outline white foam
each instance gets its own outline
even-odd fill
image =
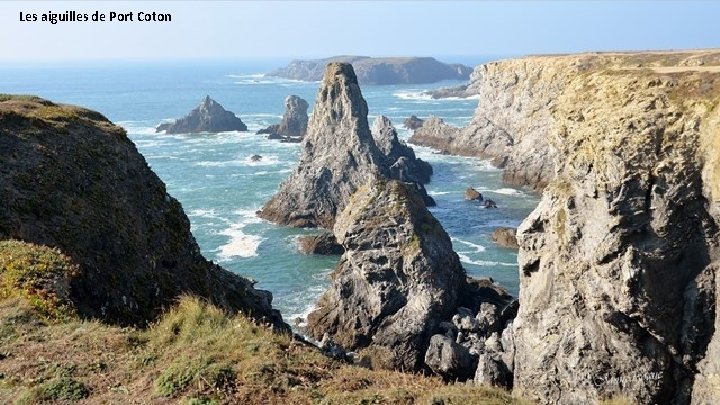
[[[476,253],[484,252],[486,249],[484,246],[470,242],[454,237],[452,237],[451,240],[458,243],[474,248]],[[462,253],[466,253],[468,252],[464,252]]]
[[[245,158],[226,161],[203,161],[197,162],[193,165],[199,166],[210,167],[227,167],[250,166],[267,166],[276,165],[280,163],[278,155],[270,155],[268,156],[264,156],[258,161],[252,161],[252,156],[246,156]]]
[[[467,255],[457,252],[461,262],[468,264],[471,264],[481,266],[503,266],[514,267],[518,266],[517,263],[512,263],[492,261],[478,260],[471,260]]]
[[[235,257],[251,257],[258,256],[257,250],[260,244],[264,240],[261,236],[245,234],[242,230],[244,225],[241,226],[235,225],[220,232],[221,235],[229,236],[230,240],[226,244],[219,247],[218,257],[225,260]]]
[[[402,91],[398,91],[392,94],[396,97],[404,100],[425,101],[433,100],[431,96],[423,91],[413,90],[404,90]]]
[[[521,195],[525,194],[522,191],[510,188],[500,188],[502,189],[490,190],[488,191],[499,194],[512,195]]]
[[[452,193],[449,191],[428,191],[428,195],[434,196],[439,195],[443,195]]]

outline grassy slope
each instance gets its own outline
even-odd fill
[[[109,326],[94,322],[76,320],[53,322],[39,316],[37,310],[24,298],[13,297],[0,300],[0,403],[36,403],[46,401],[97,403],[299,403],[349,404],[354,403],[393,403],[502,404],[520,403],[503,391],[476,387],[448,386],[438,379],[384,370],[373,370],[335,362],[285,335],[276,335],[241,316],[231,317],[195,298],[185,297],[153,326],[144,330]]]

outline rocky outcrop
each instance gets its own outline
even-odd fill
[[[1,95],[0,100],[0,195],[0,240],[13,239],[59,249],[79,267],[69,278],[70,298],[80,315],[121,324],[145,324],[152,321],[162,308],[171,306],[181,294],[197,295],[231,312],[240,311],[284,328],[279,312],[271,308],[271,293],[254,289],[252,281],[229,272],[204,259],[190,231],[190,224],[179,202],[168,194],[164,184],[151,170],[124,131],[96,112],[72,106],[57,104],[35,97]]]
[[[504,130],[515,146],[542,133],[555,168],[539,205],[518,229],[521,284],[519,313],[514,322],[514,393],[546,403],[591,403],[599,399],[620,396],[642,404],[665,403],[716,403],[720,396],[717,383],[718,358],[717,289],[720,206],[719,133],[720,73],[654,65],[673,61],[677,54],[633,54],[524,59],[501,66],[486,66],[487,80],[504,86],[505,91],[494,95],[494,119],[484,124],[475,119],[477,131]],[[529,131],[517,140],[518,128],[503,119],[518,115],[511,110],[518,108]]]
[[[397,162],[408,167],[425,167],[421,162],[410,158],[412,150],[401,144],[386,131],[381,136],[388,155],[377,145],[371,133],[367,118],[368,111],[351,64],[331,63],[327,67],[325,76],[321,84],[307,134],[303,141],[301,154],[298,165],[288,180],[281,184],[279,190],[257,215],[280,224],[302,227],[317,227],[332,228],[337,214],[342,211],[353,193],[370,179],[376,177],[389,179],[401,177],[395,173],[408,174],[407,170],[397,166],[393,168]],[[426,193],[422,184],[416,182],[415,186],[423,193],[426,204],[434,203]],[[405,162],[398,162],[401,156]],[[397,160],[392,159],[398,154]]]
[[[335,237],[332,233],[325,232],[319,235],[305,235],[299,238],[298,244],[298,248],[300,252],[307,254],[334,255],[340,255],[344,252],[344,248],[337,241]]]
[[[483,201],[484,199],[481,193],[479,192],[475,189],[471,187],[470,187],[465,190],[464,195],[464,199],[470,201]]]
[[[307,81],[318,81],[322,80],[325,68],[328,63],[345,63],[352,64],[360,84],[373,84],[377,85],[396,84],[414,84],[431,83],[446,80],[468,80],[473,68],[458,64],[446,64],[429,57],[391,57],[375,58],[364,56],[337,56],[318,60],[293,60],[285,67],[266,74],[270,76],[277,76],[289,79]]]
[[[472,90],[469,90],[469,85],[463,85],[455,87],[443,88],[426,91],[425,94],[430,95],[432,99],[462,98],[467,98],[473,96]]]
[[[456,150],[451,150],[449,146],[458,135],[462,129],[445,123],[444,120],[436,116],[430,115],[423,123],[422,127],[416,129],[408,141],[414,144],[430,147],[438,150],[444,153],[448,153],[459,152]]]
[[[511,248],[519,248],[516,236],[516,228],[501,227],[497,227],[493,232],[491,236],[492,240],[501,246]]]
[[[227,131],[246,131],[247,128],[240,118],[236,117],[234,113],[226,110],[217,102],[207,96],[198,107],[194,109],[184,118],[178,119],[171,123],[165,123],[160,125],[156,128],[156,132],[160,132],[165,131],[166,134],[193,133],[208,132],[213,133]]]
[[[423,126],[424,120],[419,118],[415,115],[411,115],[411,116],[405,119],[403,123],[403,127],[407,129],[414,130],[415,130]]]
[[[428,163],[416,157],[414,151],[403,142],[399,141],[396,130],[393,126],[389,118],[381,115],[375,119],[371,132],[375,142],[385,156],[385,165],[390,167],[391,177],[405,182],[414,182],[420,184],[429,183],[433,172],[432,166]]]
[[[370,346],[380,346],[388,349],[393,356],[392,363],[397,368],[417,370],[422,368],[424,355],[434,331],[440,322],[451,317],[458,303],[465,281],[465,273],[447,235],[440,224],[427,210],[421,197],[413,187],[401,182],[377,180],[358,190],[336,221],[333,233],[346,250],[334,272],[331,288],[321,299],[316,310],[308,316],[308,332],[318,340],[327,332],[333,340],[347,349],[354,350]]]
[[[285,111],[280,123],[259,130],[256,134],[267,134],[269,139],[276,139],[285,140],[290,142],[298,140],[305,136],[308,124],[308,113],[307,115],[308,104],[305,100],[295,95],[289,95],[285,100]]]

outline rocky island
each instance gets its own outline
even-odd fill
[[[323,77],[325,66],[329,63],[345,63],[352,64],[360,84],[374,84],[378,85],[397,84],[415,84],[432,83],[444,80],[468,80],[473,68],[459,64],[445,64],[431,57],[385,57],[381,58],[362,56],[336,56],[328,58],[313,60],[293,60],[287,66],[268,73],[267,76],[276,76],[294,80],[311,81],[320,81]]]
[[[164,132],[167,134],[192,133],[208,132],[213,133],[228,131],[247,131],[246,125],[233,113],[224,109],[218,102],[206,96],[199,106],[194,109],[185,117],[178,119],[171,123],[164,123],[156,127],[156,132]]]
[[[259,130],[256,134],[263,134],[268,135],[268,139],[278,139],[285,142],[299,142],[306,134],[308,123],[308,115],[307,113],[308,105],[307,101],[295,95],[289,95],[285,100],[285,110],[280,123]]]

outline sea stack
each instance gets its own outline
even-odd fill
[[[386,158],[386,165],[391,169],[391,177],[399,180],[425,184],[429,182],[433,171],[431,165],[416,157],[412,148],[399,141],[396,130],[389,118],[381,115],[375,119],[371,132],[376,143]]]
[[[160,125],[156,128],[156,132],[160,132],[165,131],[166,134],[191,133],[209,132],[214,133],[226,131],[246,131],[247,128],[243,121],[233,113],[223,108],[219,103],[207,96],[206,96],[199,106],[191,111],[186,117],[176,120],[172,123],[165,123]]]
[[[257,215],[280,224],[301,227],[317,227],[332,228],[337,214],[344,208],[355,191],[374,177],[388,179],[393,178],[388,158],[378,146],[371,133],[367,119],[368,109],[351,65],[346,63],[329,63],[317,95],[316,102],[303,143],[298,165],[288,180],[281,184],[279,190]],[[432,200],[424,191],[423,185],[415,182],[413,186],[420,190],[427,204],[433,204]]]
[[[397,181],[374,180],[363,186],[356,192],[335,223],[334,234],[345,251],[334,273],[332,285],[308,318],[308,332],[319,339],[326,333],[337,343],[350,350],[373,346],[384,347],[393,356],[392,363],[397,368],[416,371],[422,367],[424,355],[433,333],[441,321],[451,319],[466,281],[465,273],[447,235],[440,224],[425,207],[422,197],[412,185]]]
[[[308,124],[308,116],[307,111],[309,106],[307,101],[295,95],[289,95],[285,100],[285,111],[281,120],[280,124],[271,125],[258,131],[257,134],[267,134],[269,139],[279,139],[288,142],[298,142],[306,135]]]

